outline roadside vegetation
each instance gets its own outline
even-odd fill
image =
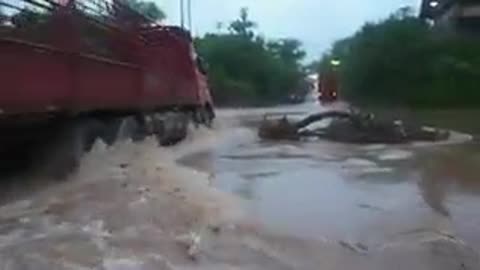
[[[402,8],[385,20],[375,23],[368,23],[352,36],[335,43],[331,51],[323,57],[320,66],[325,69],[332,59],[339,59],[342,63],[338,68],[343,98],[355,103],[386,106],[395,105],[422,108],[459,107],[478,106],[480,102],[480,55],[478,51],[480,44],[480,39],[463,37],[458,35],[448,35],[416,17],[413,11],[408,8]]]
[[[250,20],[247,9],[242,9],[239,18],[233,21],[224,30],[221,23],[216,33],[209,33],[202,37],[196,39],[195,43],[200,54],[206,60],[212,93],[217,104],[222,105],[268,105],[288,101],[294,95],[301,97],[309,86],[304,80],[305,76],[305,71],[301,63],[306,54],[300,41],[292,39],[269,40],[257,33],[257,24]]]
[[[155,21],[159,21],[163,20],[167,17],[166,16],[165,12],[161,9],[160,9],[156,3],[152,1],[132,0],[124,0],[125,3],[131,8],[148,18]]]

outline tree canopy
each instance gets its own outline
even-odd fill
[[[377,23],[367,23],[356,33],[352,36],[336,42],[330,52],[324,56],[320,65],[323,69],[327,68],[331,59],[338,59],[342,62],[338,69],[343,97],[353,102],[383,104],[391,104],[435,107],[475,105],[480,103],[480,92],[476,88],[480,81],[480,57],[477,50],[480,44],[478,39],[442,34],[422,20],[414,16],[410,8],[403,8],[393,14],[388,18]]]
[[[233,105],[253,105],[272,104],[286,100],[290,95],[302,87],[302,82],[305,76],[301,62],[305,55],[300,41],[293,39],[267,40],[261,35],[256,34],[257,24],[250,20],[248,10],[244,8],[240,12],[239,18],[232,21],[229,25],[227,33],[210,33],[196,40],[196,45],[200,54],[205,58],[209,66],[209,78],[212,91],[217,103]]]
[[[166,18],[166,15],[163,10],[160,9],[156,3],[152,1],[134,0],[125,0],[128,6],[146,17],[152,20],[156,21],[160,21]]]
[[[232,22],[230,23],[229,30],[235,34],[242,36],[246,38],[252,38],[254,35],[253,29],[257,28],[257,24],[249,19],[248,9],[243,7],[240,11],[240,17]]]

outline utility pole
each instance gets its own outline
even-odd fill
[[[184,0],[180,0],[180,20],[181,28],[184,28],[185,27],[184,12]]]
[[[192,26],[192,0],[187,0],[187,9],[188,23],[188,27],[190,31],[193,31]]]

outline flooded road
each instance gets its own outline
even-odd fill
[[[350,145],[321,141],[299,142],[268,142],[259,140],[256,135],[256,125],[265,112],[274,113],[287,112],[297,117],[318,108],[312,104],[271,109],[239,110],[220,110],[216,129],[212,130],[197,129],[184,143],[170,148],[158,148],[153,137],[141,143],[123,142],[110,147],[98,143],[82,162],[80,169],[63,182],[42,181],[32,171],[7,179],[11,185],[0,208],[0,270],[47,269],[91,269],[106,270],[195,269],[310,270],[441,269],[480,269],[480,179],[480,144],[468,136],[456,133],[451,141],[442,144],[376,145]],[[475,135],[480,130],[471,125],[472,130],[458,129]],[[25,183],[34,183],[29,189]]]
[[[368,145],[364,146],[340,144],[323,141],[295,143],[289,142],[262,142],[256,137],[253,123],[260,120],[259,113],[243,116],[244,124],[232,138],[231,143],[183,158],[180,163],[214,175],[214,185],[222,190],[235,194],[244,199],[244,207],[262,225],[280,234],[333,245],[338,244],[357,253],[383,254],[383,258],[389,257],[390,252],[397,253],[411,252],[417,255],[412,257],[402,256],[390,258],[392,263],[401,263],[405,259],[418,262],[411,264],[418,269],[430,269],[443,259],[435,257],[443,252],[454,254],[466,252],[465,257],[472,269],[480,269],[477,252],[480,248],[480,166],[480,144],[461,134],[455,134],[450,142],[436,145],[423,143],[393,146],[381,145]],[[453,258],[453,264],[438,264],[441,269],[467,269],[467,264],[459,258]],[[430,243],[433,250],[440,249],[438,254],[434,252],[433,257],[426,258],[417,249],[426,251],[430,255]],[[302,108],[289,108],[289,112],[301,113]],[[453,245],[443,249],[443,241]],[[311,111],[311,107],[305,107],[304,111]],[[454,251],[458,247],[461,251]]]

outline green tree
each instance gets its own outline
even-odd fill
[[[283,39],[276,41],[269,42],[267,45],[269,50],[273,53],[279,58],[283,61],[287,63],[295,64],[295,65],[305,58],[306,52],[302,48],[302,44],[299,40],[286,38],[288,39]]]
[[[388,18],[377,23],[368,23],[352,36],[335,43],[330,53],[326,54],[322,60],[322,66],[328,65],[331,58],[339,58],[342,63],[338,70],[341,81],[342,95],[351,101],[362,103],[391,104],[434,107],[471,106],[480,104],[480,92],[475,89],[480,82],[480,56],[477,49],[480,44],[479,39],[440,35],[423,21],[415,17],[409,9],[401,9]]]
[[[32,31],[32,35],[40,35],[41,30],[40,29],[46,25],[44,25],[48,20],[48,19],[51,14],[48,12],[42,10],[38,10],[27,8],[25,8],[20,11],[11,17],[11,21],[17,29],[25,29],[23,30],[29,29]]]
[[[43,22],[47,19],[47,15],[39,12],[33,11],[27,8],[24,8],[19,12],[12,16],[12,23],[18,28],[22,28],[29,27],[37,25],[42,22]]]
[[[305,65],[305,69],[307,73],[319,73],[321,64],[322,63],[322,59],[316,59],[311,61]]]
[[[126,4],[131,8],[148,18],[155,21],[160,21],[165,19],[166,15],[163,10],[160,9],[155,2],[151,1],[133,0],[125,0]]]
[[[239,35],[243,37],[252,38],[254,37],[254,31],[253,31],[257,26],[257,24],[249,19],[249,13],[248,8],[243,7],[245,8],[241,8],[240,13],[240,17],[232,22],[230,24],[229,28],[234,34]]]
[[[299,85],[303,78],[302,67],[300,61],[305,54],[301,48],[301,43],[291,40],[267,41],[265,37],[257,35],[253,32],[257,24],[248,18],[248,10],[242,9],[240,17],[231,23],[229,33],[208,34],[194,41],[201,55],[205,58],[209,65],[209,75],[211,87],[217,104],[248,105],[274,104],[285,100]]]

